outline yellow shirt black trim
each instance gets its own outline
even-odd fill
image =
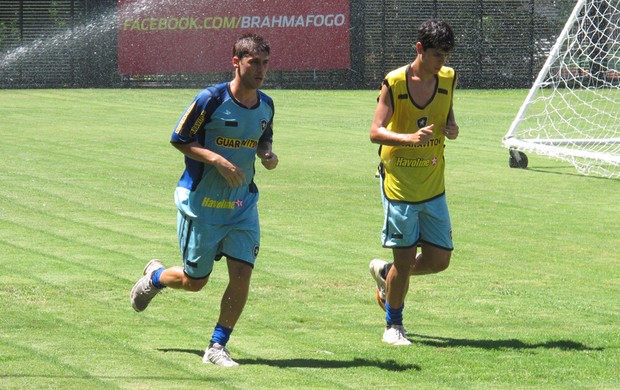
[[[444,66],[436,76],[437,81],[434,95],[425,107],[420,107],[415,104],[408,90],[408,72],[410,64],[390,72],[383,82],[388,86],[392,102],[393,114],[386,128],[397,133],[413,133],[426,126],[434,124],[434,134],[431,140],[425,145],[408,145],[392,146],[382,145],[380,153],[383,169],[384,194],[389,199],[397,201],[416,203],[422,202],[435,198],[445,192],[444,173],[445,162],[444,157],[445,137],[443,132],[451,108],[456,77],[454,69]]]

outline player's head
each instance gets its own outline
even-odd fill
[[[428,20],[421,25],[418,30],[418,42],[421,42],[422,50],[433,49],[437,49],[447,53],[451,52],[455,46],[454,34],[448,23],[440,20]]]
[[[236,42],[233,48],[233,57],[232,62],[235,69],[235,77],[244,88],[251,89],[256,89],[260,87],[264,81],[269,67],[269,57],[270,49],[269,44],[260,36],[252,33],[242,35]]]
[[[248,55],[255,54],[264,53],[269,55],[270,51],[270,47],[268,43],[264,39],[262,36],[252,33],[247,33],[240,36],[236,42],[233,47],[233,57],[240,59]]]

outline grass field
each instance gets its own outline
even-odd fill
[[[379,242],[382,215],[375,169],[377,162],[376,147],[367,140],[377,91],[267,91],[276,101],[275,150],[281,163],[274,172],[257,167],[263,239],[249,301],[228,347],[241,366],[228,370],[200,363],[214,325],[227,276],[223,264],[217,264],[210,283],[199,293],[167,291],[156,298],[146,312],[136,314],[129,305],[129,290],[150,258],[160,257],[166,265],[179,264],[172,193],[182,169],[182,157],[167,143],[172,129],[197,90],[1,90],[0,95],[0,270],[0,389],[380,389],[620,389],[620,181],[580,176],[567,164],[529,154],[529,170],[511,169],[501,141],[527,91],[458,91],[455,107],[462,135],[446,147],[448,200],[451,208],[455,246],[451,268],[442,274],[412,279],[404,320],[413,346],[396,348],[380,342],[385,318],[374,300],[374,284],[366,268],[373,257],[391,257]]]

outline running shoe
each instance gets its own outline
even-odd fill
[[[387,262],[379,259],[374,259],[370,262],[369,267],[370,273],[376,283],[376,298],[379,305],[385,312],[386,290],[386,281],[381,274],[382,269],[388,264]]]
[[[155,287],[151,279],[153,272],[164,267],[160,260],[156,259],[151,259],[142,272],[144,276],[139,279],[133,287],[130,293],[130,299],[133,309],[138,312],[144,311],[150,303],[150,301],[162,290]]]
[[[382,341],[383,341],[391,345],[398,346],[410,345],[413,343],[407,339],[406,334],[405,328],[401,325],[392,325],[385,330]]]
[[[209,363],[220,366],[225,367],[233,367],[240,365],[232,359],[229,352],[227,348],[217,343],[212,343],[205,351],[203,358],[203,363]]]

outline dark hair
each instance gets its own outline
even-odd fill
[[[248,55],[255,53],[263,53],[269,54],[270,50],[270,46],[264,39],[262,36],[252,33],[246,33],[239,37],[233,47],[233,55],[240,59]]]
[[[453,50],[455,43],[454,38],[454,34],[448,23],[440,20],[428,20],[422,24],[418,30],[418,40],[422,45],[423,50],[433,48],[449,52]]]

